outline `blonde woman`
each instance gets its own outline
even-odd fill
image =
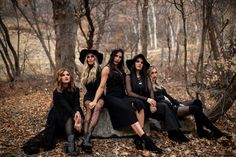
[[[173,110],[177,117],[184,117],[192,114],[194,116],[197,130],[197,135],[198,133],[199,138],[216,139],[217,139],[223,136],[228,136],[228,135],[219,130],[216,126],[214,126],[212,122],[207,118],[203,112],[202,103],[199,99],[192,100],[181,103],[177,100],[168,94],[164,87],[159,83],[158,82],[158,72],[156,67],[152,66],[149,71],[149,76],[152,82],[154,93],[155,99],[160,102],[166,102]],[[204,127],[208,129],[208,130],[205,130]],[[208,131],[209,129],[211,133]]]
[[[86,112],[84,124],[84,134],[82,147],[85,152],[91,153],[92,151],[92,144],[90,141],[91,136],[93,130],[96,125],[99,118],[100,112],[103,106],[104,102],[102,97],[98,100],[96,104],[92,105],[88,104],[94,99],[96,92],[97,89],[99,85],[101,76],[101,70],[100,65],[102,62],[103,58],[103,54],[98,52],[97,50],[87,49],[83,49],[80,53],[80,60],[83,65],[83,72],[81,78],[81,83],[86,89],[86,93],[84,97],[84,103],[86,108]]]

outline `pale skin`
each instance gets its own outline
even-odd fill
[[[94,105],[96,104],[101,96],[105,90],[106,86],[106,83],[108,79],[110,71],[110,68],[107,66],[105,66],[102,71],[101,75],[101,79],[100,84],[96,92],[96,94],[94,100],[92,102],[88,103],[93,106]],[[135,123],[131,125],[131,126],[135,133],[141,137],[144,133],[144,132],[139,122],[135,122]],[[122,54],[122,52],[117,52],[114,58],[113,64],[116,66],[120,63],[123,57]]]
[[[81,132],[81,127],[82,129],[81,125],[82,121],[81,116],[79,112],[80,111],[77,111],[74,116],[74,118],[73,118],[75,122],[74,124],[74,128],[79,132]],[[69,83],[70,83],[71,79],[70,73],[68,71],[64,71],[61,76],[61,80],[63,88],[64,87],[68,87]]]

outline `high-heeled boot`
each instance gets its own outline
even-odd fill
[[[92,151],[92,144],[90,140],[91,138],[91,132],[89,132],[85,134],[84,139],[82,146],[83,150],[88,153],[91,153]]]
[[[141,137],[142,140],[146,149],[155,153],[160,154],[163,152],[162,149],[158,148],[154,143],[150,137],[145,134],[144,133]]]
[[[76,149],[75,140],[75,136],[73,135],[69,135],[68,138],[67,148],[66,153],[72,156],[77,156],[78,154],[77,150]]]

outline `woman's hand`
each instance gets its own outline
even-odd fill
[[[89,107],[91,110],[95,107],[97,103],[93,101],[89,103]]]
[[[154,99],[150,98],[149,99],[148,97],[147,102],[151,105],[149,106],[156,107],[156,101]]]
[[[77,111],[75,114],[74,119],[75,123],[74,124],[74,128],[79,132],[81,132],[82,126],[82,119],[80,113]]]
[[[150,109],[151,113],[155,113],[157,111],[157,107],[150,106]]]

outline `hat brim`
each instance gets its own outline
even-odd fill
[[[85,59],[86,55],[90,53],[94,54],[97,58],[98,59],[98,63],[101,64],[103,60],[103,54],[97,51],[98,50],[90,49],[84,49],[80,52],[80,56],[79,59],[82,64],[84,64]]]
[[[149,69],[150,65],[146,59],[143,54],[139,54],[135,56],[134,55],[133,59],[126,60],[126,65],[129,70],[131,70],[131,66],[134,64],[137,59],[138,58],[142,58],[143,60],[143,64],[145,65],[146,69]]]

